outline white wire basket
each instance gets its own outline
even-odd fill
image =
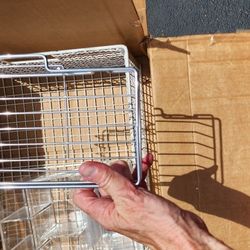
[[[119,159],[128,161],[130,168],[136,170],[137,174],[135,184],[139,184],[141,177],[141,129],[140,90],[139,73],[125,46],[121,45],[33,54],[11,55],[0,55],[0,153],[1,157],[0,162],[0,201],[0,227],[3,250],[16,249],[142,249],[141,245],[116,234],[109,234],[72,205],[69,188],[96,188],[97,184],[79,181],[78,167],[84,160],[96,160],[108,163]]]

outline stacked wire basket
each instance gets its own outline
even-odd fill
[[[78,168],[83,161],[90,160],[95,160],[107,163],[120,159],[128,161],[131,170],[135,168],[137,173],[135,184],[139,184],[141,177],[141,165],[142,143],[141,135],[142,121],[140,84],[139,71],[125,46],[120,45],[33,54],[11,55],[0,55],[0,190],[0,218],[1,246],[3,250],[32,249],[131,249],[143,249],[143,246],[125,237],[115,233],[107,232],[85,214],[74,206],[71,200],[71,194],[72,188],[96,188],[96,184],[82,182],[78,173]]]

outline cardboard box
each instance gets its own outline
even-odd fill
[[[250,33],[244,33],[190,36],[184,37],[147,39],[147,33],[145,0],[108,0],[104,1],[90,0],[69,2],[64,0],[56,1],[39,1],[29,0],[24,2],[14,1],[1,1],[0,6],[2,12],[0,18],[0,53],[22,53],[125,43],[134,55],[141,56],[145,53],[145,44],[147,44],[151,75],[150,79],[147,60],[143,57],[143,91],[146,98],[147,130],[148,145],[155,154],[156,160],[151,175],[153,191],[171,200],[185,209],[193,211],[204,219],[212,233],[235,249],[247,249],[250,245],[250,173],[248,169],[250,164],[250,86]]]
[[[250,245],[250,173],[248,169],[250,158],[250,98],[249,86],[250,82],[249,60],[250,48],[250,33],[206,35],[155,39],[150,42],[148,50],[149,54],[152,82],[156,129],[158,181],[155,185],[160,194],[186,209],[198,214],[205,220],[211,233],[236,249],[248,249]]]

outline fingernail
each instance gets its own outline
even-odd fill
[[[80,174],[84,177],[90,177],[96,172],[96,168],[94,167],[87,166],[83,166],[81,167],[80,168]]]

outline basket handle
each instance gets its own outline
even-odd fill
[[[23,59],[21,60],[34,59],[40,59],[42,60],[44,65],[44,69],[49,73],[56,73],[54,74],[61,73],[71,73],[80,72],[86,74],[93,74],[92,70],[86,69],[63,69],[63,65],[62,68],[60,68],[59,64],[57,69],[53,69],[49,67],[48,59],[46,55],[42,54],[34,54],[30,53],[32,54],[12,54],[0,55],[0,61],[8,60]]]
[[[9,60],[21,59],[25,60],[30,59],[39,59],[39,58],[43,60],[44,64],[44,67],[49,73],[51,69],[49,69],[48,65],[48,61],[46,56],[41,54],[7,54],[5,55],[0,55],[0,61]]]

